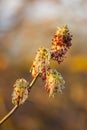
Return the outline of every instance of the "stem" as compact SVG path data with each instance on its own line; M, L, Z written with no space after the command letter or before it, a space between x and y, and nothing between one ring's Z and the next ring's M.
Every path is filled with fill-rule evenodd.
M0 125L6 121L17 109L19 107L17 106L18 105L14 106L10 112L4 117L2 118L4 119L0 120Z
M36 76L31 82L28 86L28 91L30 94L31 89L39 75L38 73Z
M17 106L14 106L8 114L3 117L0 121L0 125L1 125L14 113L17 109L18 107L19 109L19 105L15 105ZM36 75L36 76L31 82L28 86L28 91L30 92L31 89L37 78L39 74Z
M32 87L36 80L39 75L38 73L36 76L31 82L29 86L29 88L33 88Z

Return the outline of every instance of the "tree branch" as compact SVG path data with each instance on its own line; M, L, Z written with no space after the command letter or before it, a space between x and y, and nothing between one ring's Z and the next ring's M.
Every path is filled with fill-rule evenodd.
M17 106L18 105L14 106L10 112L4 117L3 117L1 121L0 119L0 125L4 123L17 109L19 107Z
M19 105L15 105L17 106L14 106L8 114L3 117L0 121L0 125L2 125L13 113L14 115L14 113L19 107ZM28 88L29 93L36 80L39 74L37 74L37 75L31 82L28 87Z

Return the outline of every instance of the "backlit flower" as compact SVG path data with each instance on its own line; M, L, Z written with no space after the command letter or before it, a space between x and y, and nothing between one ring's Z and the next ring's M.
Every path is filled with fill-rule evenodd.
M31 66L32 77L35 78L38 73L44 81L45 77L46 79L46 70L49 68L50 64L50 54L48 50L43 47L41 49L40 47L38 51L37 51L35 59L34 59L32 67Z
M64 82L63 78L59 72L56 71L58 70L49 69L46 76L46 83L45 87L47 92L48 92L49 96L53 96L57 93L62 93L62 89L64 88L65 80Z
M24 79L19 79L17 80L16 81L14 85L13 84L14 89L12 95L12 103L15 105L21 105L22 104L27 100L28 96L28 92L27 88L28 86L28 82Z
M52 39L51 54L51 58L54 60L58 61L58 63L61 63L63 61L66 54L68 50L71 46L72 45L71 41L72 39L72 35L71 35L67 26L62 26L64 27L58 28L58 29L54 35L53 39Z

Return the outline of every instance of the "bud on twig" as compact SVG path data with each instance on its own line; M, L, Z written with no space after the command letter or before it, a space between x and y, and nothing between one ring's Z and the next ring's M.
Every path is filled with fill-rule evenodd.
M32 67L31 66L32 77L35 78L38 73L44 81L46 78L46 71L50 66L50 54L48 50L43 47L41 49L40 47L38 51L37 51L35 59L34 59Z
M55 60L59 63L61 63L63 61L66 54L68 50L72 44L71 45L72 36L69 31L68 27L66 26L62 26L64 27L58 28L58 29L54 35L53 39L52 39L51 54L51 59Z
M45 87L47 91L49 94L49 96L53 96L53 98L55 94L58 93L62 93L62 89L64 88L65 80L64 82L63 78L59 72L56 71L58 70L49 69L47 72L46 79L46 83Z
M13 84L14 89L12 95L12 102L14 105L18 105L18 106L22 104L27 100L28 96L28 92L27 88L28 86L28 82L24 79L20 79L16 80L16 81L14 85Z

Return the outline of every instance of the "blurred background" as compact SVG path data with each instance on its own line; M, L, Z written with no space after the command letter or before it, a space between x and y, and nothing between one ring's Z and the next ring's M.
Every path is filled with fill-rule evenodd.
M13 106L11 102L11 96L13 89L13 85L17 78L22 78L22 77L30 81L32 80L31 74L29 72L30 68L32 64L35 53L38 48L43 46L47 48L50 48L52 38L57 26L68 25L73 36L72 46L67 55L67 57L61 65L59 65L56 63L52 63L52 67L57 69L63 76L66 82L64 91L62 95L58 95L54 98L49 98L46 92L44 87L45 83L41 81L41 79L37 80L35 85L33 88L28 101L15 112L13 116L6 121L1 127L0 125L0 130L33 130L87 130L87 42L87 15L86 17L87 11L87 1L85 0L26 0L0 0L0 119L6 114L8 113Z

